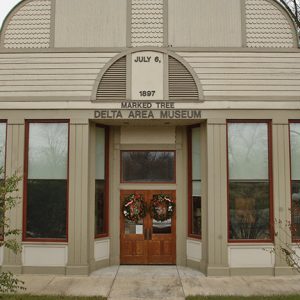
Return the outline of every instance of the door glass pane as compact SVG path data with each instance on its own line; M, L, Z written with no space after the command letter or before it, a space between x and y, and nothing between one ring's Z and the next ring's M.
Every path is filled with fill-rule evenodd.
M268 125L265 123L230 123L228 126L228 148L229 170L229 179L268 179Z
M122 165L122 181L125 182L175 182L175 152L173 151L121 151Z
M31 123L29 126L29 149L28 160L29 158L28 167L28 179L67 179L68 148L68 123Z
M169 219L165 221L160 221L153 219L153 221L152 230L153 234L170 234L171 232L171 219Z
M127 219L125 219L125 234L143 234L144 232L143 220L139 220L138 223L136 223Z
M291 172L292 180L300 180L300 123L291 123L290 126L290 133L291 153Z

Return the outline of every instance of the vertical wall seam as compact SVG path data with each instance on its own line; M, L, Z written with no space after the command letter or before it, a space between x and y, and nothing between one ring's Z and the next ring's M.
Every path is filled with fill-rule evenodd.
M168 18L169 15L168 10L168 0L163 0L163 45L164 47L168 47L168 27L169 29Z
M55 48L55 30L56 12L56 0L52 0L51 3L51 8L50 25L50 48Z
M80 266L82 263L82 259L84 252L83 250L84 244L83 228L84 224L84 207L83 202L86 201L86 197L83 197L84 185L84 160L83 162L84 156L84 151L83 153L84 147L84 138L83 134L84 130L84 125L78 125L80 132L80 136L79 134L80 140L80 155L79 160L81 172L80 173L79 180L80 178L79 189L80 187L79 197L78 202L79 200L80 214L80 218L79 237L80 237L79 242L79 248L80 248L78 260Z
M216 173L216 169L215 171L216 165L216 151L215 144L216 146L215 139L216 130L215 126L217 125L212 125L212 141L213 155L214 159L212 163L213 178L217 178ZM216 241L216 225L214 221L213 223L213 236L211 239L213 242L214 247L213 248L213 252L214 262L216 262L216 249L215 245ZM216 193L215 189L211 189L213 190L212 195L212 211L215 211ZM220 182L216 182L216 185L220 184L218 183Z
M132 0L127 0L127 18L126 22L127 25L126 40L127 47L130 48L132 45Z
M241 12L241 34L242 48L246 48L247 46L247 38L246 21L246 0L240 0Z
M226 247L220 247L223 249L222 256L222 264L224 264L228 265L227 235L228 231L227 224L228 224L227 219L228 214L227 213L227 162L226 151L227 153L226 146L227 146L226 139L226 125L222 124L224 125L220 125L221 129L221 137L222 145L220 148L221 152L222 170L221 169L222 175L222 200L221 198L223 210L221 210L222 218L222 244L226 244Z

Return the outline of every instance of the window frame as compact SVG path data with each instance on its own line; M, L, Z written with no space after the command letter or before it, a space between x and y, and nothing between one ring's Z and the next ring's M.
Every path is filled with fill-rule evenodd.
M298 180L293 180L292 177L292 161L291 142L291 124L300 124L300 120L298 119L291 119L288 124L289 134L289 155L290 173L290 205L291 211L290 215L291 219L291 224L293 227L292 202L292 185L293 181L300 181ZM292 243L298 243L300 242L300 238L294 238L294 236L292 232L291 235L291 239Z
M3 172L3 176L4 180L6 176L6 172L7 158L7 142L8 126L8 120L6 119L0 119L0 123L4 123L6 127L5 128L5 147L4 145L5 153L4 157Z
M109 126L104 125L96 124L96 128L104 128L105 136L105 165L104 169L105 173L105 206L104 215L105 219L104 228L104 233L98 234L96 232L96 227L95 225L96 219L94 223L94 228L95 232L94 233L94 237L95 239L104 238L109 236L109 194L110 196L109 189L109 131ZM96 193L96 175L95 178L95 184L94 193ZM95 143L95 148L96 146L96 141ZM95 158L95 163L96 161L96 156ZM95 208L96 210L96 205Z
M24 168L23 175L24 173L23 188L23 214L22 235L22 241L27 242L68 242L68 238L69 210L69 173L70 151L70 119L29 119L25 121L25 134L24 157ZM31 123L43 123L47 124L56 123L64 123L68 125L68 145L67 168L67 175L66 182L67 186L66 191L66 238L38 238L26 237L27 221L27 192L28 174L29 140L29 128Z
M176 168L176 150L167 150L163 149L159 150L151 150L147 149L141 150L136 150L132 149L134 150L120 150L120 183L123 184L176 184L177 179L176 176L177 171ZM174 154L173 170L173 174L174 180L169 182L165 182L149 181L142 181L138 182L134 181L124 181L122 176L123 174L123 168L122 153L125 152L173 152Z
M241 243L274 243L274 210L273 187L273 157L272 152L273 154L272 133L272 120L268 119L226 119L226 145L227 179L227 230L228 234L227 239L228 243L234 244ZM229 168L229 153L228 148L229 144L228 133L229 133L228 128L231 123L249 124L254 123L262 123L267 125L268 145L268 171L269 193L269 225L270 239L230 239L230 192L229 185L230 187Z
M187 167L188 177L188 237L191 238L195 239L200 240L202 239L202 235L193 234L192 231L192 224L193 218L192 220L193 208L193 198L192 200L193 195L192 194L193 188L192 183L193 185L192 171L193 173L192 164L192 130L195 128L200 128L202 124L195 124L187 127L187 141L188 161ZM202 179L200 179L201 184L202 183ZM201 196L201 203L203 199Z

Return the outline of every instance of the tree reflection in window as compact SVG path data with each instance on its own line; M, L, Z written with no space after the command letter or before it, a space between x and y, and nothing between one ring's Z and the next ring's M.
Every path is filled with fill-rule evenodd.
M174 167L175 161L175 151L121 151L122 167L122 181L125 182L175 182L175 171Z
M230 219L229 240L266 240L270 239L270 184L269 180L268 123L228 123L228 151L229 173L229 215Z
M292 204L291 211L292 215L292 235L294 240L300 240L300 123L290 123L290 133L291 165L291 170Z
M32 123L26 123L28 130L27 142L28 140L28 172L26 177L27 189L26 198L27 202L26 213L26 238L57 239L66 239L67 235L66 228L66 219L67 213L66 209L67 197L67 179L68 157L68 123Z

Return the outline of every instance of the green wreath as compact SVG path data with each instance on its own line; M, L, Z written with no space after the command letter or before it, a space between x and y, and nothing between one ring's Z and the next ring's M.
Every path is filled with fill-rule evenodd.
M169 219L173 216L175 209L175 202L171 199L170 199L169 195L163 194L157 194L159 195L154 195L153 199L152 199L150 207L150 211L152 218L158 221L165 221Z
M124 201L122 209L123 209L123 214L125 218L136 223L137 223L146 216L146 204L144 200L142 195L135 193L134 193L125 198Z

